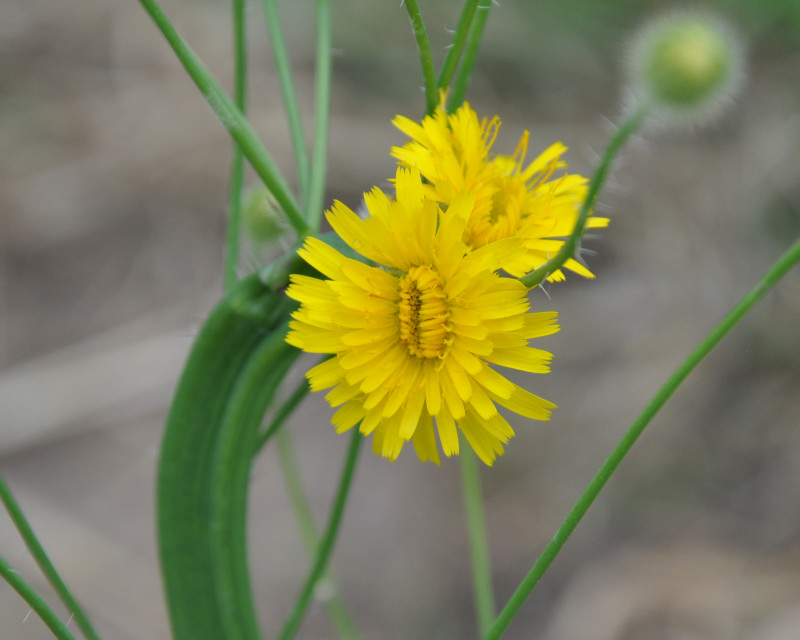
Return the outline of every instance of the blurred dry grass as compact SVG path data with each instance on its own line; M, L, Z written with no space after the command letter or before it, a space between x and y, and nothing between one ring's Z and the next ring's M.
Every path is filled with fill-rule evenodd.
M167 638L153 535L152 478L164 412L195 328L219 294L229 151L225 134L135 1L0 3L0 467L57 563L108 639ZM793 3L749 4L743 0L727 6L751 42L752 64L747 90L736 110L713 130L692 134L643 136L627 150L601 200L613 223L603 237L585 242L597 281L569 283L534 296L536 306L560 312L563 330L546 342L556 356L553 374L524 383L561 406L547 425L521 422L506 455L484 477L498 601L504 602L613 444L669 372L800 231L800 50L792 36ZM651 426L508 632L508 639L795 639L800 621L800 343L800 273L794 272L707 360ZM475 638L457 463L423 467L409 451L395 465L364 455L334 565L365 638ZM618 111L620 41L643 14L641 3L562 3L505 3L494 10L469 98L479 112L504 117L500 145L510 145L525 127L532 129L532 153L559 139L568 144L571 170L588 174ZM418 65L402 8L351 2L335 5L336 76L331 135L329 195L355 205L361 192L392 174L389 146L402 140L388 125L394 113L418 114L422 105ZM252 505L253 570L266 632L274 634L292 601L306 565L274 457L269 451L256 467ZM346 443L327 426L329 410L313 397L290 423L314 508L322 521ZM252 120L287 174L292 165L276 82L254 3ZM184 35L219 76L228 79L229 30L225 3L173 0L164 6ZM313 25L309 7L296 2L286 16L301 97L310 114ZM9 587L0 584L0 638L31 640L51 637ZM43 586L10 522L0 518L0 552L37 586ZM452 6L422 2L436 47L456 18ZM302 630L305 638L334 637L324 614L315 610Z

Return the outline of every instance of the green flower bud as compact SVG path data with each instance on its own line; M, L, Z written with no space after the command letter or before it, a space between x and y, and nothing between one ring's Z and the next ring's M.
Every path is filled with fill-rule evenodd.
M709 16L687 12L681 12L664 16L643 29L631 47L630 66L635 102L644 103L653 109L656 114L679 122L700 123L712 119L731 101L742 82L743 57L741 47L731 31L716 19Z
M243 199L242 214L243 229L253 241L264 244L275 242L291 233L291 229L285 216L274 197L264 185L246 191Z

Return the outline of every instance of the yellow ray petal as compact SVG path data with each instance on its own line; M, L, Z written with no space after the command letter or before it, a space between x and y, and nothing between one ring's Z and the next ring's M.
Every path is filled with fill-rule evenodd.
M549 421L552 409L556 408L556 404L535 395L516 385L515 388L509 399L493 395L494 400L503 406L519 414L532 419Z
M491 466L498 455L502 455L503 451L502 442L484 429L480 421L469 412L459 424L459 425L469 444L484 464Z
M447 409L443 406L441 411L436 417L436 423L440 441L444 454L448 457L459 454L459 445L458 434L455 421Z
M490 398L479 384L471 379L472 391L469 401L469 405L481 419L488 419L497 414L497 408Z
M427 412L423 412L418 425L414 432L412 441L417 454L421 461L425 462L430 460L437 465L441 464L435 438L432 418Z
M552 354L546 351L530 347L525 348L505 349L497 349L485 357L486 360L495 364L532 373L545 373L549 372L550 368L549 364L552 358Z
M342 433L350 429L362 419L366 413L361 403L357 401L351 400L339 408L334 414L331 420L336 427L337 433Z

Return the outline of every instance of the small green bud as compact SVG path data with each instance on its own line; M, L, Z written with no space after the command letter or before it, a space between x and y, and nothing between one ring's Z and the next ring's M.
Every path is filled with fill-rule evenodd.
M672 120L699 123L715 117L732 99L741 84L743 64L741 47L731 31L716 19L709 16L687 12L679 12L662 17L643 29L631 47L630 64L635 102L649 105L657 115L665 116Z
M275 242L291 233L291 229L277 202L268 189L263 185L247 191L243 197L242 214L243 229L254 241L264 244Z

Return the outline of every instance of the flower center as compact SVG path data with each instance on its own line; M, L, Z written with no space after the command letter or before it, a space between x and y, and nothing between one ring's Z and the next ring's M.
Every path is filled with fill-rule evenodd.
M426 266L412 267L399 281L399 294L398 311L401 341L406 345L411 355L421 358L437 358L445 353L451 328L448 323L449 317L447 298L443 288L443 282L439 273Z

